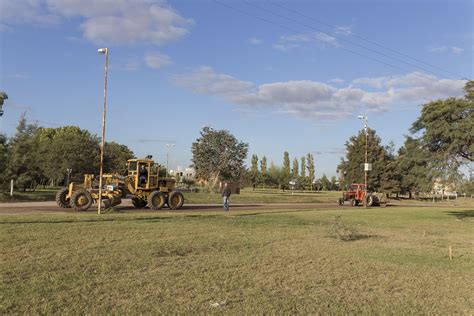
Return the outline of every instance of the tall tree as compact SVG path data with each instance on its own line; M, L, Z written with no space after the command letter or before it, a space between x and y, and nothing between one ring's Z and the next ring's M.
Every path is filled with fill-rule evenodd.
M308 153L306 157L306 161L309 179L310 187L312 191L313 185L313 183L315 179L315 168L313 155L310 153Z
M283 160L283 169L286 173L290 174L290 161L289 154L286 150L284 153Z
M292 166L292 175L293 179L297 179L299 175L299 163L297 158L294 158Z
M325 174L324 173L320 180L321 186L323 191L327 191L330 190L331 186L331 183Z
M301 158L301 177L306 177L306 161L304 156L302 157Z
M192 144L193 166L195 168L197 177L209 182L213 188L219 180L238 180L245 170L244 165L244 160L246 159L248 150L248 144L237 140L228 130L215 130L210 127L204 127L200 133L200 137Z
M465 162L474 162L474 81L469 81L465 86L466 94L464 98L451 98L444 100L433 101L423 106L420 117L412 124L411 133L422 133L421 138L423 146L430 151L433 157L441 161L447 161L456 166Z
M7 168L8 158L8 148L9 150L7 138L4 134L0 134L0 190L7 186L8 181L6 172Z
M262 174L262 175L266 175L267 171L267 160L266 156L263 156L260 162L260 170Z
M38 161L38 144L33 140L38 130L37 124L27 124L26 114L23 114L18 124L16 133L10 142L10 147L7 168L8 178L13 179L16 187L24 191L28 188L34 188L36 183L38 183L41 177L41 172Z
M330 181L331 183L330 191L331 190L337 191L339 190L339 186L337 180L338 179L334 176L332 176Z
M289 182L291 178L291 174L290 161L289 154L286 150L284 153L283 160L283 165L279 179L280 188L284 190L288 188L289 186Z
M8 99L8 95L3 91L0 91L0 117L3 116L4 113L3 108L4 100Z
M249 176L251 184L254 190L259 181L258 161L258 157L255 153L253 156L252 154L250 173L249 171Z
M112 173L125 174L127 171L127 160L135 158L134 153L125 145L119 144L115 142L106 142L104 150L104 172L108 173Z
M401 177L401 189L402 193L408 193L411 199L412 193L423 192L429 192L433 187L433 180L440 175L440 171L432 167L430 162L431 160L431 153L423 147L420 140L410 137L406 137L404 145L399 149L396 161L396 168L397 172Z
M67 169L72 169L75 181L82 181L83 174L97 174L99 169L99 140L97 136L92 134L88 131L75 126L65 126L57 128L40 128L35 140L39 147L39 160L41 164L44 175L54 183L62 182L66 178ZM109 161L112 156L108 156Z
M8 96L4 91L0 91L0 117L3 116L4 111L3 110L3 103L4 103L7 98L8 100Z
M267 160L266 156L263 156L260 162L260 166L261 180L263 185L265 185L267 181Z
M342 158L337 170L344 175L344 181L346 184L355 183L364 183L364 169L366 138L365 131L361 130L356 136L352 136L345 144L347 153L345 159ZM372 171L368 171L368 189L381 190L381 178L385 168L385 161L387 154L386 148L381 145L381 140L372 129L368 129L368 162L372 164Z

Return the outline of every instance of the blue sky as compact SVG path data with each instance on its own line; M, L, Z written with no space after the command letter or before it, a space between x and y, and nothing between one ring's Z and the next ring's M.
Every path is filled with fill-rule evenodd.
M420 104L428 100L462 95L463 78L473 78L473 1L333 1L221 0L183 1L123 0L0 0L0 90L4 90L10 95L4 107L5 114L0 120L0 131L11 136L22 112L27 111L28 119L44 126L77 125L98 134L101 127L104 57L97 54L97 48L105 46L110 48L106 140L127 144L139 157L152 153L157 161L165 163L167 149L164 142L153 142L149 140L172 140L177 143L171 151L171 168L190 165L192 143L203 126L230 130L238 139L250 143L249 156L255 154L281 165L284 150L289 151L291 160L311 152L315 155L317 175L336 175L336 167L344 153L344 142L363 126L357 115L368 115L370 127L374 128L385 144L394 141L398 149L410 125L419 116Z

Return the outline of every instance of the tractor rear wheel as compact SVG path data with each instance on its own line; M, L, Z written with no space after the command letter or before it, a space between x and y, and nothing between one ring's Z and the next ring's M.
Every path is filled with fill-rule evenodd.
M159 191L155 191L151 193L148 198L148 205L150 209L157 210L161 209L165 204L166 202L166 196L161 192Z
M72 207L73 208L77 211L85 211L90 208L91 204L92 206L93 200L91 194L86 190L78 190L72 194L70 203Z
M69 191L68 188L61 188L57 193L55 198L57 205L61 207L62 208L71 208L70 201L68 198L65 197L67 196Z
M174 191L169 195L167 203L170 209L174 210L179 209L183 206L184 202L184 197L182 193L178 191Z
M135 206L133 207L140 208L144 208L147 204L148 203L144 200L140 198L134 197L131 200L133 205Z

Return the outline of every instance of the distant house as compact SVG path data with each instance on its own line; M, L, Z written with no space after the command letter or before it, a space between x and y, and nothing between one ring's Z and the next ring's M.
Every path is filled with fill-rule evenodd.
M455 184L451 182L451 183L448 182L439 178L436 178L434 182L432 192L437 195L458 196L455 188Z
M195 179L195 173L196 175L194 168L188 167L184 168L184 169L180 166L178 166L176 170L171 170L169 171L170 175L175 177L179 175L180 179L189 179L187 180Z

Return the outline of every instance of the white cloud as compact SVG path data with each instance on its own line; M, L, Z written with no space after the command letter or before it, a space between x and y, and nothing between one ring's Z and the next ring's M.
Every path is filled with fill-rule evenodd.
M449 48L445 46L434 46L436 47L431 47L427 50L430 52L444 52Z
M141 63L137 57L135 56L128 56L130 57L123 58L118 61L117 64L113 64L112 63L111 68L115 68L119 70L128 71L134 71L138 69L140 67Z
M250 38L248 40L249 43L254 45L258 45L262 43L262 40L258 38L254 37Z
M351 35L352 33L352 26L338 26L337 28L336 26L335 32L339 34Z
M344 82L345 80L339 78L336 78L328 80L328 83L332 83L339 84Z
M455 54L459 54L463 52L464 50L465 49L455 46L450 46L452 47L446 46L434 46L436 47L431 47L427 50L430 52L435 53L440 53L451 52Z
M53 14L47 10L44 0L0 0L0 19L3 25L13 24L20 23L54 23L58 21L58 16Z
M173 78L173 82L179 86L186 88L196 93L212 95L225 98L230 98L233 96L240 95L249 89L254 85L250 82L242 81L234 78L234 77L224 74L218 74L210 67L203 66L199 68L191 74L178 75Z
M192 21L181 16L164 1L150 0L25 0L21 1L1 0L1 20L10 24L25 23L44 23L50 21L58 21L59 18L78 17L82 19L80 28L85 38L95 43L102 44L124 44L138 42L161 44L179 39L187 33Z
M197 93L214 96L226 102L253 109L266 110L276 114L290 115L305 118L316 118L324 120L334 120L351 116L358 111L364 111L375 112L388 111L393 107L397 107L401 104L408 104L417 105L426 101L426 99L443 98L463 95L464 82L460 80L441 79L416 72L403 75L388 77L360 78L355 80L348 86L340 88L321 82L305 80L268 83L258 85L247 81L242 81L229 75L216 73L211 67L202 67L191 73L174 77L174 83Z
M304 44L308 44L313 43L317 44L321 47L324 47L326 43L332 46L339 47L340 45L336 39L336 38L329 35L325 33L319 32L312 32L310 33L304 33L289 35L285 35L281 36L278 42L273 45L273 49L274 48L281 51L286 51L290 49L300 47Z
M145 62L149 67L157 69L160 68L173 64L171 58L167 55L159 53L147 53L144 58Z
M459 54L463 52L465 50L459 47L453 46L452 48L451 46L451 51L455 54Z
M15 73L16 74L7 75L6 77L10 79L21 80L26 80L31 78L30 76L25 74Z

